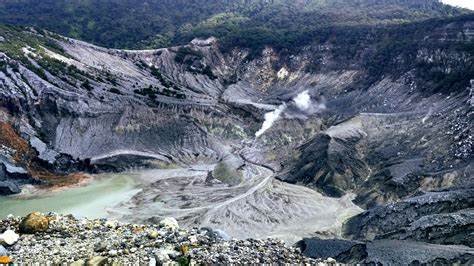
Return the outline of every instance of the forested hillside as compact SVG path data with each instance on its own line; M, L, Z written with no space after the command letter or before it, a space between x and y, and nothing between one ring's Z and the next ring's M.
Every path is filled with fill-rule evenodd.
M436 0L385 0L381 1L369 0L338 0L334 1L318 0L152 0L145 1L133 0L100 0L96 1L86 0L77 1L57 0L0 0L0 23L36 26L71 37L80 39L104 46L118 48L156 48L185 43L196 36L210 36L231 37L237 41L242 37L252 36L252 42L280 42L283 35L290 39L314 29L332 25L357 25L390 24L421 20L429 18L457 15L465 11L444 5Z

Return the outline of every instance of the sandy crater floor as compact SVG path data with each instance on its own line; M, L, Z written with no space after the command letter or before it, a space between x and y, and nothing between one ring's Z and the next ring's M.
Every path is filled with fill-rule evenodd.
M95 176L94 180L83 186L59 191L34 192L30 197L24 195L0 199L0 216L4 217L9 214L24 215L32 211L55 212L93 218L111 218L126 222L145 223L168 216L175 217L183 227L209 227L222 230L230 236L238 239L276 237L292 243L316 233L331 235L338 235L342 224L346 219L363 211L351 202L351 194L339 199L326 197L315 191L301 186L284 183L274 179L272 171L257 165L247 164L243 170L243 180L239 185L230 186L217 180L206 180L208 171L215 165L200 165L178 169L132 171L118 174L103 174Z

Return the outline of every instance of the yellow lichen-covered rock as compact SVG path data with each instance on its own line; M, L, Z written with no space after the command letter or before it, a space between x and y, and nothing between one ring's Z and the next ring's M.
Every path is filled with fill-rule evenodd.
M20 233L33 234L39 232L43 232L47 230L49 226L49 219L45 216L42 214L38 212L34 212L24 217L19 226L20 232Z
M0 256L0 264L8 264L12 262L13 262L11 258L7 256Z
M180 250L181 254L186 255L189 253L189 246L187 245L182 245L181 247L180 245Z
M148 237L151 239L155 239L159 236L159 232L155 230L152 230L148 232Z

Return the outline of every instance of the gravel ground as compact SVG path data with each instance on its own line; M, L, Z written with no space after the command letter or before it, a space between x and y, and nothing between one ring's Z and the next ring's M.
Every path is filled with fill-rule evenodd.
M47 215L50 224L46 231L33 234L21 234L17 242L10 246L3 244L8 254L8 258L17 264L46 263L75 263L72 265L96 265L116 263L123 264L178 264L182 265L195 264L281 264L285 263L298 264L317 264L318 261L302 256L298 249L286 246L281 240L270 239L262 240L224 240L224 234L207 229L196 229L186 230L180 229L176 221L172 218L167 218L155 225L148 225L126 224L103 219L96 220L78 219L72 216L63 216L52 214ZM0 222L0 233L9 229L19 232L20 217L9 217Z

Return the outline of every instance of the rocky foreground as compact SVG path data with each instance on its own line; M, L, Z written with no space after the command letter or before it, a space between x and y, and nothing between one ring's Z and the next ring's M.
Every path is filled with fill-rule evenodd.
M0 263L30 264L35 263L67 263L73 265L136 264L177 264L181 265L196 264L227 264L272 263L315 264L319 261L305 257L295 248L285 246L282 241L273 239L261 240L228 240L224 234L210 229L196 229L186 230L180 229L175 219L171 218L164 218L159 224L149 225L126 224L103 219L96 220L82 219L54 214L43 215L39 213L33 213L24 218L11 216L0 222L0 244Z

